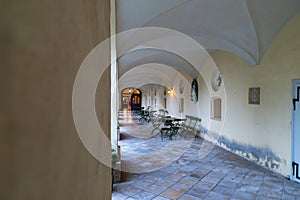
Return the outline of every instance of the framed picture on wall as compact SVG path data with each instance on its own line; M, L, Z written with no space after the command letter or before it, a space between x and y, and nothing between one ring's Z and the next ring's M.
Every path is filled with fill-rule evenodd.
M260 103L260 88L258 87L254 87L256 88L249 88L248 93L248 104L254 104L259 105Z

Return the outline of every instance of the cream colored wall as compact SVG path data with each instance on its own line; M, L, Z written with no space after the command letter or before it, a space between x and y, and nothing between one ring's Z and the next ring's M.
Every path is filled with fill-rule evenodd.
M160 85L156 84L151 84L153 85L147 85L147 87L143 88L142 93L142 107L147 108L148 104L152 108L150 109L158 111L159 109L163 109L164 91L164 87ZM156 90L156 94L155 96L155 92ZM156 100L156 105L155 103ZM150 101L150 105L149 103Z
M75 129L72 114L72 89L75 76L81 63L90 50L109 35L109 0L86 1L74 0L48 1L38 1L34 0L24 1L11 0L1 3L1 38L3 42L0 47L1 56L1 91L0 134L0 153L1 157L0 174L0 199L27 200L54 200L111 199L111 178L110 169L97 162L86 150L79 139ZM101 81L101 94L97 101L103 105L98 109L102 128L109 133L110 121L109 114L110 74L106 72Z
M154 92L153 97L154 95L153 100L154 98L152 108L155 110L164 109L164 88L166 88L160 85L155 85L153 88ZM156 96L155 93L155 89L156 91ZM155 105L155 101L156 99L156 103Z
M167 94L167 109L173 117L174 116L181 118L185 118L185 115L199 116L199 103L194 104L191 100L190 94L191 92L191 80L188 80L184 78L184 76L177 78L174 82L174 87L173 85L174 93L175 94ZM184 110L181 114L179 111L179 106L180 98L184 98ZM182 84L184 88L183 92L181 95L179 89L180 85L180 81L182 81Z
M201 120L201 124L200 122L201 127L205 129L209 129L211 123L210 114L210 95L207 87L211 87L207 85L206 84L201 76L197 78L198 83L199 99L199 112L198 116Z
M143 95L147 94L146 95L146 101L147 102L143 101L142 106L146 107L150 105L152 109L155 110L164 109L164 98L168 99L167 100L167 105L166 110L168 110L169 114L170 115L175 117L184 118L186 114L187 115L199 116L199 103L194 104L190 99L190 97L191 83L182 76L182 77L174 80L174 83L172 87L173 87L174 93L170 94L166 93L166 95L164 95L164 90L165 86L154 84L147 86L147 89L143 91ZM179 110L179 104L180 98L184 98L184 112L180 113ZM179 89L180 81L182 80L183 85L184 89L182 94L180 94ZM155 89L156 91L156 97L155 94ZM155 103L155 98L156 100L156 106ZM150 104L149 103L149 99L150 100ZM202 85L201 88L203 87Z
M222 135L231 146L226 146L231 150L243 156L253 159L253 155L240 151L243 147L249 147L252 152L259 151L269 157L254 159L257 162L262 165L286 176L290 175L291 135L291 112L292 106L291 102L292 96L292 79L300 79L300 62L299 58L300 52L300 13L292 20L285 27L276 37L266 52L258 66L250 67L238 56L224 52L218 52L213 54L213 58L221 72L225 86L227 95L226 108L227 111ZM260 105L248 105L248 87L260 87L261 93ZM236 145L240 147L235 149Z

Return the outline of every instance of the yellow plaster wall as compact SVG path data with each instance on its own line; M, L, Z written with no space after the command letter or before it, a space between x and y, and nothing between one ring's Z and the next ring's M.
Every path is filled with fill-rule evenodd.
M221 72L225 86L227 98L226 107L227 112L226 114L225 123L222 135L228 139L244 145L248 145L270 149L276 155L281 159L279 168L274 170L284 175L288 176L290 172L291 138L292 87L292 79L300 79L300 13L295 18L290 21L275 38L267 50L258 66L250 67L239 57L227 52L217 52L212 56ZM248 87L260 87L261 93L260 105L248 105Z

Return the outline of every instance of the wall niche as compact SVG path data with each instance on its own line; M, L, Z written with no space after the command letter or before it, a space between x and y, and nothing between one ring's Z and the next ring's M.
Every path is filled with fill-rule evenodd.
M211 119L217 120L221 120L222 106L222 102L221 98L215 97L211 99Z

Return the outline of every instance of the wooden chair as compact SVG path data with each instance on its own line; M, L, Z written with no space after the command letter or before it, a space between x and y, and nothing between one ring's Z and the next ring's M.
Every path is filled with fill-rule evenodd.
M189 133L193 133L196 129L195 129L198 122L201 122L201 119L197 117L186 115L186 119L184 123L182 123L179 131L180 135L185 136Z

